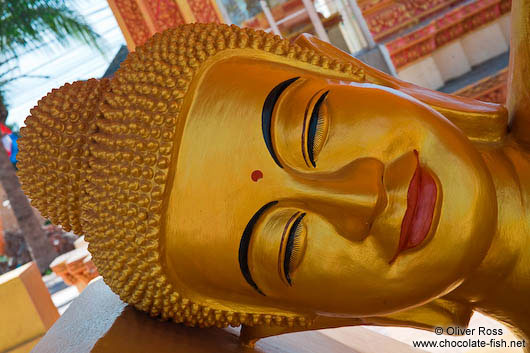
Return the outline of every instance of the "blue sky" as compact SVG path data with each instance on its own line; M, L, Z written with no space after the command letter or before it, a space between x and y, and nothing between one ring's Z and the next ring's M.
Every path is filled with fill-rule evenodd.
M46 79L38 78L22 78L9 84L5 96L9 109L8 124L14 123L21 127L31 108L36 105L39 99L47 94L51 89L61 87L64 83L96 77L101 77L121 46L125 41L110 8L105 0L76 1L76 7L86 20L106 41L106 58L97 51L87 46L75 43L66 49L53 43L46 49L42 49L26 53L20 56L19 69L13 74L18 75L38 75L51 77Z

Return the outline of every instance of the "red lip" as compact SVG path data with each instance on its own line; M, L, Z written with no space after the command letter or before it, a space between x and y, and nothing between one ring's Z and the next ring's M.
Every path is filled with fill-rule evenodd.
M417 166L408 189L407 200L407 208L401 226L399 246L394 256L389 263L392 264L401 252L419 246L426 237L431 227L437 195L437 187L434 179L431 174L420 166L418 152L414 150L417 162Z

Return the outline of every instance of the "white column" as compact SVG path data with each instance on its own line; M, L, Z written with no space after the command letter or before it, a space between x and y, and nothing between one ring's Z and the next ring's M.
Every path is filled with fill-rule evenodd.
M398 77L398 74L390 55L390 54L386 46L382 44L379 44L378 47L379 50L382 55L385 62L390 72L393 76Z
M340 14L342 18L342 22L339 27L350 53L352 55L366 47L367 43L361 30L358 24L355 20L355 17L349 5L343 0L334 0L334 4Z
M281 36L281 33L277 25L267 4L264 0L260 0L259 2L261 7L270 26L273 33Z
M223 4L222 0L218 0L217 2L216 0L216 5L217 5L220 11L223 18L224 23L225 23L231 26L232 22L224 4Z
M356 20L368 44L369 48L372 48L376 46L376 44L371 33L362 13L358 5L356 0L347 0L350 6Z
M330 41L326 31L317 13L311 0L302 0L303 3L307 11L316 33L319 38L320 39L329 43Z

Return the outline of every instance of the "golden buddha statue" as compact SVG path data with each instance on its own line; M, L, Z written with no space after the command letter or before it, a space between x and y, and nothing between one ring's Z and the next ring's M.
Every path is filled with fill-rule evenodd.
M107 284L125 301L152 315L197 327L243 325L242 338L248 345L259 338L288 332L352 325L393 325L432 329L437 326L466 326L475 309L512 325L522 337L530 336L529 269L530 124L528 24L529 2L514 2L514 42L521 45L512 48L510 112L503 106L444 94L408 84L374 69L314 37L303 35L293 43L264 32L217 24L189 24L158 34L124 60L114 78L70 83L44 97L30 113L20 141L19 173L24 189L42 214L69 230L86 235L94 261Z

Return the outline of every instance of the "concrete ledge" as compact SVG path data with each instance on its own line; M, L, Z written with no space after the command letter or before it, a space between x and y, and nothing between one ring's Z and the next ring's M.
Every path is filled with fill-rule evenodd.
M170 322L162 322L134 309L120 300L100 278L90 283L77 299L75 299L68 309L46 334L34 349L32 353L85 353L89 352L106 353L142 353L146 352L169 353L183 352L188 353L259 353L273 352L292 353L320 353L324 352L345 353L373 353L377 352L412 353L424 352L398 341L361 327L346 328L348 332L347 336L337 339L330 336L328 329L326 333L315 331L301 332L266 338L259 341L253 349L240 347L238 339L239 332L237 328L220 329L216 328L204 329L187 327Z

